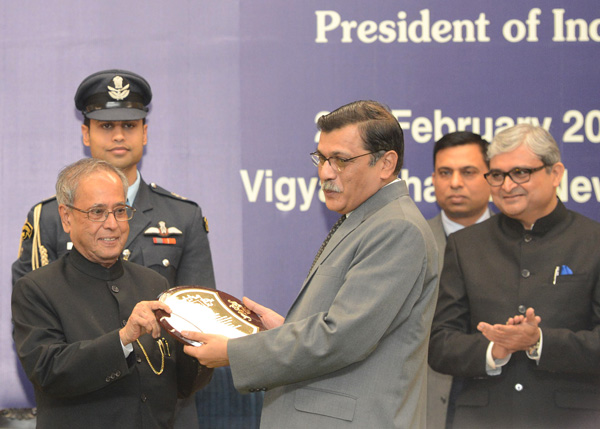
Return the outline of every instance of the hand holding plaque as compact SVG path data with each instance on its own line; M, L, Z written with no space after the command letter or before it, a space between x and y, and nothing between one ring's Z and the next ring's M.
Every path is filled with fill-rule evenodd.
M266 329L258 315L249 309L238 299L224 292L213 289L195 286L182 286L167 290L159 296L158 300L168 305L173 313L169 315L161 309L155 312L159 324L170 334L175 338L186 345L199 346L201 343L183 337L181 331L194 331L220 335L230 338L235 338L256 333Z

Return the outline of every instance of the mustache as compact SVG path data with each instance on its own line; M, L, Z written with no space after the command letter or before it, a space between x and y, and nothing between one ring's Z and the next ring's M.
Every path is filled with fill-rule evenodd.
M341 192L341 189L333 182L329 180L328 181L322 182L321 186L323 191Z

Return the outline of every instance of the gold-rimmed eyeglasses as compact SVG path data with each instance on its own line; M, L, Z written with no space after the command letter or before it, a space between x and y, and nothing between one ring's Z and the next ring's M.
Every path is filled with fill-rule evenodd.
M65 205L70 208L86 214L89 220L95 222L105 222L108 218L108 216L112 213L117 221L122 221L120 222L131 220L136 210L128 205L117 206L111 212L107 208L99 207L93 207L88 210L83 210L68 204Z

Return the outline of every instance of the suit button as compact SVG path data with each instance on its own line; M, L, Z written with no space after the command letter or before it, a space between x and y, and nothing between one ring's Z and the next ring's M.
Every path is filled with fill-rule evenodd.
M532 236L530 234L526 234L524 237L524 241L527 243L531 242L532 240Z
M248 390L250 391L248 392L254 392L257 390L253 388L252 388Z
M141 357L138 356L136 359L137 363L141 363L142 361Z
M115 375L117 378L121 376L121 374L120 370L117 370L115 373Z
M162 263L164 267L169 267L170 265L170 261L167 259L163 259Z
M521 272L522 277L524 278L528 278L530 275L531 274L529 270L525 269L524 268Z
M514 387L516 391L520 392L521 391L523 390L523 385L519 383L517 383Z
M141 401L145 403L147 400L148 399L146 395L144 394L142 394L140 400L141 398Z
M106 377L105 380L106 383L109 383L111 381L110 377Z
M119 288L115 285L113 285L112 284L111 289L114 293L118 293L119 292Z
M518 312L522 314L525 314L526 312L526 306L522 305L519 305L518 308Z

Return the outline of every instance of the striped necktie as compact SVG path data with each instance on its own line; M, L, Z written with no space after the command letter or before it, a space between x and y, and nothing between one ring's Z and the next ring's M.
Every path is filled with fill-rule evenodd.
M310 268L309 273L311 272L316 263L323 251L326 246L333 235L346 218L346 216L344 213L333 226L322 244L317 253Z

